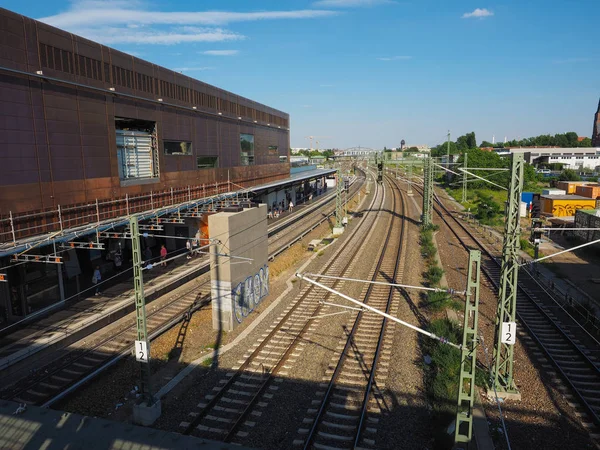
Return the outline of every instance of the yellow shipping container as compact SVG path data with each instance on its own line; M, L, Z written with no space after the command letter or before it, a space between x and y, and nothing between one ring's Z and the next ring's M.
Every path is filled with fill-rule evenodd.
M541 210L543 213L550 214L556 217L574 216L576 210L583 209L595 209L596 205L596 200L576 195L555 195L553 196L541 196Z

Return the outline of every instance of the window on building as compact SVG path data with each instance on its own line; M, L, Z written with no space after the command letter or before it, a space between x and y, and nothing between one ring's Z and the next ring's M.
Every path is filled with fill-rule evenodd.
M254 165L254 135L250 134L244 134L240 134L241 156L241 165L246 166L250 165Z
M192 155L192 143L184 141L164 141L164 153L167 155Z
M279 156L279 159L280 163L283 163L287 162L288 158L287 156Z
M269 147L268 145L268 153L270 156L277 155L278 153L278 146L274 145L270 145Z
M153 182L159 177L159 164L155 122L125 118L115 118L116 137L119 175L123 185L133 184L137 184L146 180Z
M200 169L217 168L218 166L218 156L200 156L198 157L197 158L197 168Z

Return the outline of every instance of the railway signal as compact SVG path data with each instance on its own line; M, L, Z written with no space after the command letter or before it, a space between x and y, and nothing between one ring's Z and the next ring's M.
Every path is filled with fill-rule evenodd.
M534 260L537 260L539 256L539 247L543 233L543 230L541 230L542 219L536 218L532 218L532 226L530 238L530 242L534 245Z

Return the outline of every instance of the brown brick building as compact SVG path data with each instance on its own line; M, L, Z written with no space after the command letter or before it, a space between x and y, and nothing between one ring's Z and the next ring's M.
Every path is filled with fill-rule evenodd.
M161 198L184 192L198 198L208 187L230 182L248 186L289 177L289 116L282 112L140 59L0 8L0 219L22 216L26 213L56 210L59 205L66 210L75 205L85 206L108 199L135 203L137 198L153 196L154 207L163 204Z

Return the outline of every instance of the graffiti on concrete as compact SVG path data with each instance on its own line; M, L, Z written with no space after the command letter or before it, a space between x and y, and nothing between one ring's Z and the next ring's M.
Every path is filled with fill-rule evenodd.
M262 299L268 295L269 291L269 270L268 265L264 265L256 274L247 278L236 286L232 291L232 297L234 305L234 311L236 319L239 323L252 312Z

